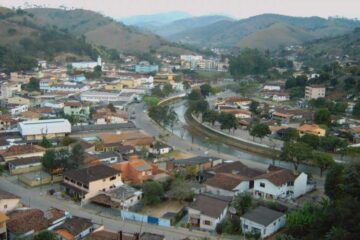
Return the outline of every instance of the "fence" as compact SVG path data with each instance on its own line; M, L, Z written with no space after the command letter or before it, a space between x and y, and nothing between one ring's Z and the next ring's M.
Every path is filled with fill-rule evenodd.
M156 225L167 227L169 227L171 226L171 222L169 219L165 219L156 217L149 216L137 213L136 213L123 210L121 212L121 216L123 219L141 222L143 222Z

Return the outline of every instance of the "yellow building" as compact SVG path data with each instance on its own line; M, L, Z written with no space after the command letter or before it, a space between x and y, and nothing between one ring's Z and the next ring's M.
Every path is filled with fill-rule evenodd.
M10 98L7 99L7 102L11 104L24 105L30 106L31 102L30 99L25 98L17 96Z
M298 129L300 136L303 136L305 134L310 134L315 135L321 137L325 136L326 132L326 130L322 128L321 128L316 124L305 124L301 126Z
M121 80L121 83L124 88L136 88L141 86L143 82L141 78L137 78L139 79L127 79Z
M123 84L121 83L116 83L114 84L108 84L104 86L105 90L110 91L121 91L123 88Z

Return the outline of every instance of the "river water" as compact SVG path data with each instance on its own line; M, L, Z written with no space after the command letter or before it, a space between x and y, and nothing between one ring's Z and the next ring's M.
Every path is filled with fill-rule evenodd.
M244 159L258 162L266 164L272 164L273 160L267 157L258 154L245 151L238 148L221 143L215 141L204 137L199 135L193 131L191 131L191 126L188 126L184 117L187 108L186 101L182 100L174 103L169 106L173 107L178 116L179 120L178 124L174 127L173 132L176 135L183 138L184 140L191 141L196 144L206 148L218 151L218 152L234 156L240 159ZM300 165L299 170L316 174L320 174L318 168L313 167L305 165ZM275 165L283 167L289 169L293 169L293 165L290 163L278 160L276 160ZM171 131L170 129L167 130Z

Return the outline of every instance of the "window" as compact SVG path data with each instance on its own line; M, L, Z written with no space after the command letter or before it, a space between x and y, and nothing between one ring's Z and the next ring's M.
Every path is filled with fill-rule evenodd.
M116 176L114 176L110 178L110 181L112 181L116 179Z
M5 204L4 207L5 210L7 208L7 204Z
M203 224L206 225L210 226L211 225L211 221L207 220L205 220L204 219Z
M244 224L244 229L248 229L248 225Z
M291 181L286 184L289 186L294 186L294 182L292 181Z
M265 183L261 182L260 183L260 187L265 188Z

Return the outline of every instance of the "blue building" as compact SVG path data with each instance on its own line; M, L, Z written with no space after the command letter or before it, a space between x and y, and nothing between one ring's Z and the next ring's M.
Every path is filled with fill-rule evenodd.
M69 80L75 82L82 82L86 80L86 77L82 74L77 75L69 76Z
M159 70L159 66L157 65L151 65L149 62L143 61L141 62L135 66L135 72L138 73L145 73L158 72Z

